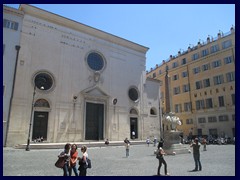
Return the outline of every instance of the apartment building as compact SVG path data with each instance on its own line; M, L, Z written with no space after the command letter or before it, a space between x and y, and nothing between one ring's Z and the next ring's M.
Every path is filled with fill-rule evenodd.
M216 38L208 36L206 42L200 42L195 46L191 47L189 46L187 51L180 52L175 56L170 55L170 58L154 68L147 72L147 76L161 81L162 86L161 91L161 100L162 114L166 113L170 107L170 111L175 112L182 122L182 125L177 128L182 131L183 131L184 137L194 135L201 136L234 137L235 135L235 29L233 26L228 33L219 32Z

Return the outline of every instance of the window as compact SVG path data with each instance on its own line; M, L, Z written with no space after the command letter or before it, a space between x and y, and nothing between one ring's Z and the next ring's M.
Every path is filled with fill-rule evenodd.
M211 123L217 122L217 118L215 116L211 116L209 117L208 118L208 122Z
M223 96L219 96L218 98L219 102L219 107L224 107L225 106L224 103L224 97Z
M197 129L197 133L200 137L202 134L202 129Z
M175 62L172 64L172 68L174 68L178 67L178 62Z
M221 65L221 60L217 60L212 62L212 67L214 68L222 66Z
M87 63L91 70L96 71L102 71L105 66L105 62L103 58L99 53L95 52L92 52L88 54L87 59Z
M195 100L196 106L196 110L200 110L205 108L204 100L197 100L196 102Z
M218 133L217 129L209 129L209 135L213 137L213 138L217 138L218 137Z
M230 57L225 57L224 59L224 63L227 64L229 64L233 62L232 57L233 56L228 56Z
M182 77L185 78L183 77L188 77L188 75L187 71L183 71L185 72L182 72Z
M232 101L232 105L235 105L235 94L231 94Z
M193 119L186 119L186 124L193 124Z
M228 121L229 119L228 120L228 115L222 115L220 116L219 117L219 122Z
M186 64L186 58L183 58L182 61L182 65Z
M206 108L213 108L212 98L208 98L207 100L206 98Z
M50 106L48 101L44 99L39 99L35 102L34 107L41 107L50 108Z
M159 75L163 73L161 72L163 71L159 70Z
M219 51L219 47L217 43L216 45L211 46L210 51L212 52L210 53L214 53L218 51Z
M177 75L173 75L173 81L176 80L180 79L179 78L178 73Z
M176 87L172 90L174 91L173 94L175 95L180 94L180 87Z
M196 89L201 89L202 87L202 81L197 81L196 84Z
M228 82L236 81L235 80L235 72L230 72L226 74L227 83Z
M219 76L214 76L213 79L214 81L214 85L218 85L224 83L224 80L223 75L217 75Z
M184 111L187 112L191 111L191 102L188 102L184 103Z
M132 101L137 102L138 98L139 100L139 96L138 89L135 87L133 87L129 89L128 93L129 97Z
M190 90L190 85L189 84L185 84L184 86L183 84L183 92L189 92Z
M48 90L52 88L53 86L53 82L54 82L53 78L49 73L45 72L40 72L36 74L34 78L34 83L36 87L40 90Z
M157 115L156 110L156 108L151 108L150 110L150 114L153 115Z
M210 64L209 63L207 64L202 65L202 70L205 71L210 69Z
M16 22L5 19L3 19L3 27L15 30L17 31L18 29L18 23Z
M182 112L182 108L181 104L175 104L175 112L177 113L181 113Z
M165 70L168 71L169 69L167 65L166 66Z
M208 49L204 49L203 51L202 49L202 57L207 56L209 53Z
M202 118L198 118L198 123L206 123L206 121L205 117L200 117Z
M208 79L204 79L203 82L205 88L208 87L210 87L210 80Z
M193 73L196 74L200 72L200 67L195 67L197 68L193 68Z
M197 53L196 53L192 55L192 60L197 60L199 58L199 54Z
M138 113L136 109L132 108L129 113L132 115L138 115Z
M232 46L232 44L231 40L227 40L227 41L222 42L222 49L224 49L228 48Z
M156 77L156 73L154 71L153 76L154 79Z

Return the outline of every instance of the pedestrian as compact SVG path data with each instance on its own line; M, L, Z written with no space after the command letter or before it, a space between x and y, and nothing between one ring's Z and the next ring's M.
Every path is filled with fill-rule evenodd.
M63 157L65 162L63 168L63 176L69 176L69 167L70 155L70 151L71 145L72 144L68 143L64 146L64 150L58 155L59 158Z
M203 151L204 151L208 150L206 149L206 145L207 143L206 138L203 138L202 142L203 144Z
M202 169L202 166L200 160L200 148L201 144L199 143L198 138L195 138L194 141L195 142L191 144L190 147L193 147L193 156L195 163L195 169L191 170L194 171L198 171L198 167L199 167L199 171L203 170Z
M148 146L149 148L150 140L147 136L147 138L146 142Z
M132 131L132 138L134 141L135 137L135 131Z
M81 147L82 157L78 157L79 162L79 166L80 165L78 169L80 172L79 171L79 176L86 176L87 172L87 157L88 159L87 147L84 145Z
M77 165L78 155L77 146L76 144L72 144L71 146L70 157L70 163L69 172L69 176L73 175L72 174L72 169L74 172L75 176L78 176Z
M105 141L105 145L109 145L109 140L107 138Z
M129 142L128 138L125 138L124 143L125 143L126 153L126 157L129 157L130 144L130 140Z
M155 136L153 141L154 143L154 147L155 147L157 142L157 138Z
M165 175L169 175L169 173L167 171L167 164L164 158L165 153L166 154L163 149L162 147L163 143L161 144L160 144L156 154L156 156L159 161L159 167L158 165L157 175L161 176L160 175L160 170L163 163L164 165L164 171Z
M165 139L161 138L158 144L158 150L161 146L162 148L164 144L164 140Z

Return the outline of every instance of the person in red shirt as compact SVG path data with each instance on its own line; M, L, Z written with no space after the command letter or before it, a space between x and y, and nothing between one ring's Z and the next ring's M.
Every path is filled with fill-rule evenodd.
M75 176L78 176L78 173L76 165L77 164L78 156L77 146L76 144L72 144L70 154L70 159L71 157L70 161L69 172L69 176L71 176L72 172L73 169Z

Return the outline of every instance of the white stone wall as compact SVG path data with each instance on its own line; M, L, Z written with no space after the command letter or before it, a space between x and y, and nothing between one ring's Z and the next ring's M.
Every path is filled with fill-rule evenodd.
M139 112L137 116L138 120L138 139L144 139L148 136L157 136L160 134L159 125L159 113L155 116L149 116L149 108L153 106L158 110L159 83L144 80L146 57L145 53L113 43L108 40L101 39L91 35L74 30L74 27L66 27L26 14L23 21L23 27L21 35L21 43L20 60L25 63L18 68L18 74L16 80L16 88L14 98L13 110L11 114L11 121L8 144L13 145L19 143L26 143L28 134L34 85L33 80L34 74L39 71L48 71L54 78L54 88L46 92L36 91L35 100L41 98L46 99L50 104L50 109L34 108L34 111L49 111L48 121L47 142L75 142L84 141L85 129L85 114L86 102L104 103L104 138L111 140L122 140L126 137L130 138L130 117L129 112L131 108L135 108ZM106 61L106 66L103 72L100 73L100 81L94 82L94 74L89 68L85 61L86 55L91 51L96 51L103 55ZM128 91L131 86L137 87L140 93L140 98L139 102L135 103L130 100L128 96ZM112 102L113 98L117 98L118 102L114 106ZM77 96L76 102L73 101L73 96ZM108 34L105 36L112 36Z
M3 84L4 88L3 101L3 144L5 144L6 132L7 130L8 116L10 104L10 100L12 95L13 81L15 66L16 61L17 51L14 46L19 46L20 42L20 34L22 23L23 16L16 10L15 9L4 6L3 7L3 19L18 23L18 29L16 30L11 29L4 27L3 28L3 46L4 44L3 53Z

